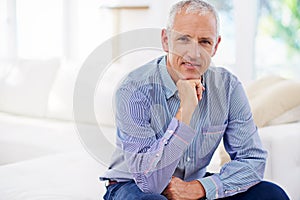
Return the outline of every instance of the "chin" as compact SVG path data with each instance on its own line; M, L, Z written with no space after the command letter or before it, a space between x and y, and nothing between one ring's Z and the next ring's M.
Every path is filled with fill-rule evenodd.
M186 70L182 72L182 79L186 80L195 79L199 79L201 78L201 74L202 74L200 70Z
M196 75L198 76L192 75L183 75L182 79L185 80L198 79L202 78L201 77L201 75Z

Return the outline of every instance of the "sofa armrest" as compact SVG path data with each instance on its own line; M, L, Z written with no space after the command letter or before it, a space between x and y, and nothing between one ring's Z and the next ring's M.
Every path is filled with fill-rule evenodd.
M268 152L268 157L265 176L265 179L276 183L285 189L291 199L300 199L300 191L298 187L300 184L300 148L299 144L300 138L300 123L293 123L289 124L265 127L259 129L259 133L264 147Z

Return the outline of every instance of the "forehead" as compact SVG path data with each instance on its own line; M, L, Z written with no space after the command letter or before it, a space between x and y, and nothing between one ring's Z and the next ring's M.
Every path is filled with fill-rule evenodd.
M205 34L206 36L215 37L216 37L217 31L216 17L210 12L206 12L202 13L196 12L186 13L185 10L180 11L182 12L178 12L175 16L173 26L173 30L176 32L183 34L188 34L192 36L197 35L197 36Z

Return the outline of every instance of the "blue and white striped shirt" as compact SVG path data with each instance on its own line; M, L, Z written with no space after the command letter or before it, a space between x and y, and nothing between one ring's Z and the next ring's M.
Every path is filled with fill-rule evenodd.
M249 104L242 86L235 76L223 68L211 67L203 74L203 84L205 88L202 98L193 114L190 126L179 121L174 117L178 110L180 102L177 87L166 70L166 57L163 56L131 72L122 83L116 94L117 148L113 155L110 167L100 179L104 180L108 179L122 181L134 180L142 191L152 193L161 193L170 181L172 176L176 176L186 181L199 180L205 189L207 199L215 199L233 195L244 191L261 180L263 176L267 153L263 149L256 127L253 121ZM223 138L225 148L231 157L231 162L224 165L218 173L205 177L206 169L214 153L222 138Z

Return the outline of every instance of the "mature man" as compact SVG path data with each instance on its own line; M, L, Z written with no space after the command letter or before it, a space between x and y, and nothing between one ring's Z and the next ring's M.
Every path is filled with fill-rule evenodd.
M216 11L210 4L200 0L180 1L171 8L167 29L162 30L162 47L167 54L131 72L121 85L116 94L117 148L113 156L111 165L101 179L109 181L104 199L151 199L155 200L164 199L217 199L221 198L236 199L288 199L283 190L274 184L262 181L266 159L266 152L262 147L246 96L242 86L236 77L224 69L210 66L210 58L215 55L221 39L219 35L219 23ZM210 174L206 172L206 168L222 138L226 149L232 161L224 165L218 174Z

